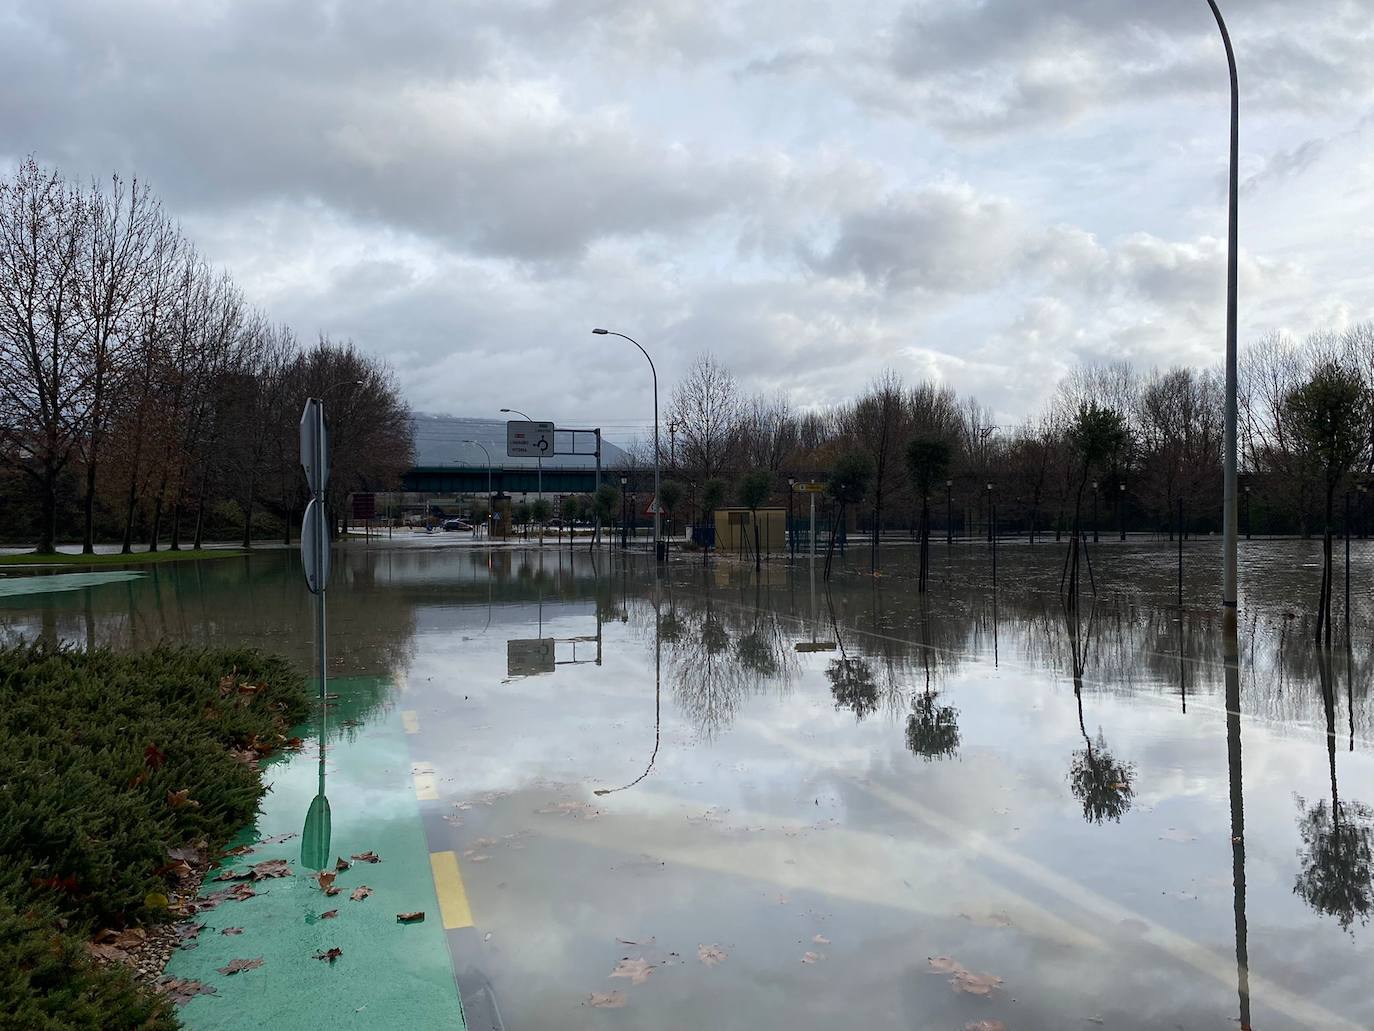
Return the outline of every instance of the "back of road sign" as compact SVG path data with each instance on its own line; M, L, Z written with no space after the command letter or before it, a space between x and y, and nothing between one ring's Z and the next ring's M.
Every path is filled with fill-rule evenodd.
M322 496L329 479L329 440L324 418L322 401L315 398L308 398L300 422L300 458L311 494L316 497Z
M313 594L323 593L329 577L330 565L330 551L324 505L320 498L312 498L307 506L301 532L301 550L307 584Z

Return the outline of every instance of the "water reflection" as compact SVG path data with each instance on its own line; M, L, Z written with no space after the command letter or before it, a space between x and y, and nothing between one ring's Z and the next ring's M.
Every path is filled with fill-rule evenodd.
M1374 854L1370 851L1374 835L1374 810L1362 802L1339 798L1336 755L1337 751L1336 707L1331 648L1320 648L1317 660L1326 724L1326 738L1331 800L1322 799L1311 804L1297 795L1299 834L1302 842L1298 856L1300 867L1293 891L1317 912L1336 918L1343 930L1350 931L1356 921L1365 926L1374 900Z
M1079 728L1086 747L1074 752L1068 777L1072 794L1082 805L1084 819L1091 823L1100 824L1106 821L1118 822L1131 807L1134 791L1133 781L1135 772L1133 764L1118 761L1109 750L1100 726L1095 745L1086 728L1083 701L1083 684L1097 611L1095 602L1090 608L1085 631L1080 634L1080 613L1076 605L1066 605L1065 610Z

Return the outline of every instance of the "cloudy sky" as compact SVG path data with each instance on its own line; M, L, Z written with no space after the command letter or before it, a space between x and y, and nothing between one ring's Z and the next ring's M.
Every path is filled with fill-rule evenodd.
M147 180L210 257L230 270L252 301L308 338L323 330L388 358L417 410L477 416L516 406L536 416L630 430L651 420L647 368L628 343L589 335L600 324L637 336L657 356L664 392L696 353L714 351L750 390L788 389L799 406L843 400L887 367L974 392L1006 422L1033 411L1073 363L1127 357L1142 365L1214 364L1223 348L1227 81L1222 47L1205 0L874 0L861 4L806 0L163 0L0 0L0 165L30 153L78 178L118 171ZM1374 0L1225 0L1243 82L1241 343L1271 329L1335 328L1374 315L1374 279L1368 270L1374 214Z

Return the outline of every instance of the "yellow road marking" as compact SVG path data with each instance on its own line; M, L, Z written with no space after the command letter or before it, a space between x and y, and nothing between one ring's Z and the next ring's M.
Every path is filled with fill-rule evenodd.
M407 734L411 735L418 734L419 730L418 713L414 710L404 710L400 713L406 735Z
M412 776L417 800L438 800L439 796L438 787L438 779L431 763L423 761L412 763Z
M456 856L453 851L431 852L431 864L436 893L439 902L443 926L447 930L473 926L473 918Z

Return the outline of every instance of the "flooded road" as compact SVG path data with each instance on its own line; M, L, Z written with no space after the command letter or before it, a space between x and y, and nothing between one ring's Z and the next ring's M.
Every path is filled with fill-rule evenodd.
M460 985L488 984L508 1028L993 1028L1046 1031L1068 1028L1369 1028L1374 803L1369 687L1374 551L1355 541L1351 629L1329 653L1311 645L1317 542L1243 543L1239 663L1227 670L1215 602L1217 545L1188 542L1181 610L1173 546L1106 543L1093 550L1095 592L1070 619L1058 599L1063 550L1052 543L1000 547L995 570L985 544L936 549L930 594L917 595L913 548L885 548L882 577L869 576L865 549L853 548L828 586L806 560L752 567L683 556L658 577L647 556L554 548L496 551L349 548L338 555L330 593L331 674L376 685L351 722L401 724L429 850L455 853L472 924L448 935ZM159 566L55 589L0 591L0 633L124 647L157 642L252 643L311 666L311 614L296 555L268 551L248 557ZM346 789L329 791L336 815L352 804Z

